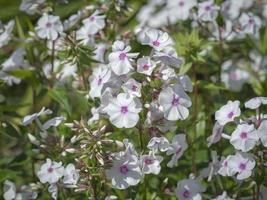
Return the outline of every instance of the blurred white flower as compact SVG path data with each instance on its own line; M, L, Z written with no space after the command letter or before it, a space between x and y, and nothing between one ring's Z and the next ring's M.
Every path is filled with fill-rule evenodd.
M128 155L127 157L122 156L120 157L115 157L117 158L113 160L113 165L110 169L106 170L106 174L109 179L111 179L112 186L115 188L120 189L125 189L131 186L137 185L140 181L142 177L142 174L137 157L133 155L131 156Z
M47 183L47 182L51 184L58 182L58 181L64 174L64 167L63 167L61 162L59 162L51 161L50 159L46 159L46 163L43 164L40 169L37 173L38 178L40 179L41 183Z
M169 10L170 15L168 16L170 21L173 23L177 21L178 20L186 20L189 18L191 9L198 4L196 0L168 0L167 3L167 7Z
M229 157L228 162L229 167L233 170L234 173L237 173L237 178L238 180L242 180L247 178L251 176L253 170L256 164L255 159L254 161L253 157L248 154L244 153L240 153L238 152L233 156Z
M170 46L166 46L168 47L163 48L163 50L159 52L157 50L153 56L153 57L157 62L158 60L161 64L166 65L172 67L178 68L182 65L183 61L182 58L178 58L176 50L172 47Z
M77 29L76 35L76 39L79 41L81 41L81 44L86 45L88 45L93 46L94 44L94 35L97 33L92 29L91 29L86 26L82 26L78 31Z
M22 0L22 1L19 8L21 11L25 12L30 15L35 15L33 14L37 13L38 9L39 6L45 3L46 0Z
M162 90L159 96L158 100L160 105L162 106L164 114L164 117L169 120L179 120L179 119L183 120L187 118L189 114L188 107L190 107L192 103L191 102L190 97L185 93L183 89L180 85L177 84L173 87L168 87Z
M77 183L79 179L79 173L78 171L72 163L69 164L65 167L64 172L63 183L70 186L76 186Z
M257 133L263 146L266 147L267 147L267 121L265 120L263 120L260 124L260 125L257 130Z
M211 200L235 200L231 198L230 198L225 191L222 193L222 194Z
M222 106L217 112L216 110L215 116L215 120L222 126L224 126L226 123L234 121L234 118L240 116L241 112L240 107L239 109L240 102L238 101L228 101L226 105Z
M16 21L12 20L8 22L7 25L6 24L2 30L0 28L0 48L1 48L6 45L7 45L11 38L13 29L14 27L15 22Z
M168 33L164 32L160 30L154 29L150 29L146 31L142 42L143 45L148 45L152 47L157 51L160 51L164 49L164 48L169 46L173 44L173 42Z
M150 151L149 155L142 155L140 158L141 167L142 173L147 174L159 174L159 173L161 169L160 163L162 162L163 158L164 157L155 155L151 152Z
M51 184L48 188L48 192L52 194L51 195L52 199L57 200L58 194L58 189L57 184Z
M48 109L45 109L45 107L43 107L40 112L25 116L22 121L22 124L25 126L31 123L40 116L44 115L48 115L52 113L52 111Z
M229 156L222 161L221 166L218 172L220 175L225 176L233 176L235 174L234 170L230 167L229 166L229 160L232 156L233 155Z
M153 62L149 56L144 56L146 57L139 58L137 61L137 72L150 76L151 75L153 71L156 66L156 63L154 61Z
M210 21L214 21L216 18L218 14L219 8L214 2L214 0L207 0L209 1L205 1L198 4L198 20L204 21L205 22Z
M127 82L122 85L122 90L123 88L124 92L137 97L141 97L141 87L142 87L141 83L138 82L132 78L130 78Z
M98 43L100 44L96 44L95 47L96 48L93 53L96 55L93 56L93 60L94 59L100 62L104 63L105 59L104 60L105 56L105 53L108 47L107 46L105 43Z
M89 77L90 85L90 89L89 93L90 97L94 98L95 97L100 97L102 93L102 89L105 83L108 82L111 76L111 72L109 68L105 65L99 65L98 67L94 68L92 75Z
M114 73L117 75L123 75L129 73L133 68L131 63L132 59L137 57L139 53L128 53L131 49L131 47L129 46L125 46L125 44L121 41L115 41L112 46L112 53L109 54L109 65Z
M92 32L96 33L103 29L105 26L105 15L99 15L100 13L98 10L94 12L90 17L83 20L83 23L87 29L90 29L91 34Z
M267 105L267 97L255 97L245 102L245 107L251 109L256 109L260 107L262 105Z
M134 97L130 96L129 95L124 93L120 93L116 98L110 99L108 106L104 109L107 113L109 116L110 122L114 125L119 128L130 128L134 127L137 123L139 119L139 115L138 114L141 110L139 99L135 101Z
M247 9L252 6L253 2L253 0L237 0L239 1L233 0L227 0L223 2L221 8L222 13L225 18L232 20L236 19L240 14L240 11L243 9Z
M170 145L168 140L164 137L163 136L161 137L155 137L151 138L147 146L147 148L154 151L155 152L159 151L164 152L168 150Z
M210 135L207 139L208 143L208 147L209 147L213 144L218 143L216 142L220 141L222 134L223 130L223 126L221 126L217 121L214 126L212 131L212 135Z
M38 36L43 39L54 40L56 40L59 36L59 35L63 33L63 26L58 16L49 15L46 13L44 13L42 17L38 20L37 25L35 28L35 30Z
M241 25L241 32L243 33L250 34L254 35L257 34L261 26L261 21L259 17L254 15L251 13L242 13L239 19L240 27Z
M51 127L51 126L56 127L60 125L58 124L61 124L65 119L65 117L61 117L63 116L59 117L55 117L49 120L42 125L42 126L45 130Z
M200 200L202 199L201 194L203 191L204 193L204 189L196 180L192 179L185 179L183 180L182 180L177 183L177 187L175 191L176 197L180 200Z
M167 166L172 168L173 167L177 165L177 163L178 159L182 156L184 152L188 147L186 140L186 138L185 134L178 134L177 136L176 134L172 140L172 142L169 147L166 153L168 155L172 155L172 156L171 160L167 163Z

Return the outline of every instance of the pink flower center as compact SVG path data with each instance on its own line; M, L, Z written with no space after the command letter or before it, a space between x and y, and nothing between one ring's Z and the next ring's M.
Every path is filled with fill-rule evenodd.
M239 168L242 172L243 171L246 169L246 164L244 163L240 163Z
M190 197L190 193L189 190L185 190L182 195L183 195L184 198L189 198Z
M179 104L179 98L174 96L171 103L172 103L172 106L178 106Z
M51 167L49 167L47 171L50 173L52 173L54 169Z
M224 167L227 167L228 165L228 161L226 161L223 163Z
M233 112L229 112L231 113L228 113L227 117L230 119L233 117L234 113Z
M97 80L97 84L98 86L102 84L102 78L100 78Z
M147 158L146 160L145 158L145 163L146 165L150 165L154 163L155 162L151 159Z
M120 61L121 60L126 60L124 59L128 56L124 53L121 53L119 56Z
M121 113L124 114L128 113L128 107L126 106L122 106L121 109Z
M150 66L148 64L144 64L143 67L144 70L148 70Z
M52 27L52 23L48 22L47 21L46 26L47 28L51 28Z
M153 41L153 45L157 47L161 44L160 43L157 39L156 41Z
M129 170L127 166L128 165L122 165L120 168L120 172L125 175L127 174Z
M132 89L133 91L137 91L137 86L136 85L132 85Z
M206 5L208 6L205 6L205 11L210 11L211 10L211 6L210 5Z
M184 1L180 1L179 4L180 7L183 7L184 5Z
M247 132L242 132L240 135L241 139L247 139Z
M255 23L254 19L250 17L248 21L249 24L253 25Z
M92 22L95 21L95 17L93 16L92 16L88 19Z
M177 156L181 151L183 149L181 147L177 149L175 153L176 153Z
M231 72L229 75L230 80L237 80L238 78L236 73L235 72Z

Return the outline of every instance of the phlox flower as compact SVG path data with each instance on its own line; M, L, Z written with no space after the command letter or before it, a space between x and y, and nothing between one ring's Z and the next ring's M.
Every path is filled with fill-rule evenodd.
M59 35L63 33L63 26L58 16L49 15L46 13L44 13L42 17L38 20L37 25L35 28L35 30L38 36L43 39L54 40L56 40L57 39Z
M159 151L163 152L167 151L170 145L168 140L164 137L163 136L161 137L155 137L151 138L147 146L147 148L155 152Z
M69 186L73 186L75 187L79 179L79 173L78 171L72 163L69 164L65 167L64 172L63 183Z
M15 22L16 21L12 20L10 21L1 29L0 30L0 48L4 47L3 46L7 45L11 38L13 29L14 27Z
M255 97L245 102L245 107L251 109L256 109L260 107L262 105L267 105L267 97Z
M139 119L139 117L138 113L141 111L140 102L139 100L133 98L135 97L129 96L130 95L124 93L120 93L116 98L110 99L108 106L104 109L107 114L109 115L109 119L112 124L119 128L130 128L134 127L137 123Z
M139 58L137 61L137 72L150 76L155 68L156 66L156 62L155 62L148 56L144 56L146 57Z
M124 92L134 96L141 97L141 87L142 87L141 83L138 82L131 78L128 81L122 85L122 90L123 88Z
M237 0L239 1L233 0L227 0L223 2L221 6L223 8L221 8L223 16L228 19L232 20L236 19L239 16L241 9L247 9L252 6L253 2L253 0Z
M84 24L86 28L92 30L90 31L95 33L94 34L98 32L104 28L105 26L105 15L100 15L100 12L99 11L95 11L90 17L83 20L83 24Z
M113 160L113 164L111 168L107 170L106 169L106 174L109 179L111 179L112 186L115 188L120 189L125 189L131 186L137 185L140 181L142 177L142 173L139 164L137 157L133 155L132 156L128 155L129 156L124 156L118 157L118 156Z
M156 175L160 173L161 168L160 164L164 157L155 155L151 152L147 155L143 155L140 157L141 169L144 174L156 174Z
M237 152L234 156L229 157L228 164L235 174L237 173L237 178L238 180L242 180L247 178L251 176L253 170L256 164L255 159L254 161L253 157L246 153L241 153Z
M201 193L204 192L204 189L196 180L192 179L185 179L183 180L182 180L177 183L177 187L175 191L176 197L180 200L201 200Z
M48 192L52 194L51 195L52 199L57 200L58 198L58 189L57 184L51 184L48 188Z
M191 102L190 97L185 93L183 89L180 85L176 84L175 86L166 88L161 91L158 100L159 104L163 107L164 117L168 120L174 120L172 121L179 120L179 119L183 120L187 118L189 114L188 107L190 107L192 103Z
M185 134L177 134L179 135L175 135L175 136L172 141L172 142L169 147L167 151L166 152L167 155L172 155L172 157L170 161L168 162L167 166L172 168L172 167L176 166L178 159L182 156L184 152L188 147L186 140L186 138Z
M169 8L169 13L170 11L171 15L169 15L169 20L173 23L177 21L178 20L184 20L188 19L190 15L190 11L193 7L197 5L197 1L195 0L168 0L167 3L167 8Z
M121 41L115 41L112 46L112 53L109 54L109 65L114 73L119 76L119 75L123 75L126 74L132 70L133 68L131 63L132 59L137 57L139 53L130 53L128 52L132 49L131 48L130 46L125 46L125 44Z
M239 109L240 102L238 101L228 101L226 105L222 106L217 112L216 110L215 116L215 120L222 126L224 126L226 123L234 121L234 118L240 116L241 112L240 107Z
M169 46L173 44L173 42L168 33L164 32L160 31L162 30L152 29L150 29L146 31L142 42L143 45L148 45L152 47L157 51L160 51L164 49L164 48Z
M222 194L211 200L235 200L231 198L230 198L225 191L222 193Z
M244 124L240 124L240 126L239 124L233 133L232 133L231 137L230 142L235 148L235 149L240 150L244 152L247 152L254 148L259 139L253 124L252 125Z
M37 173L38 178L39 178L42 183L47 183L47 182L51 184L58 182L58 181L64 174L64 167L63 167L61 162L59 162L51 161L50 159L46 159L46 163L43 164L40 169Z
M216 4L215 5L213 0L207 0L209 1L205 1L198 4L198 19L202 21L214 21L216 18L218 14L219 8Z
M260 18L256 16L251 13L242 13L242 14L239 19L240 27L241 25L241 30L243 33L250 34L254 35L257 34L261 26L261 22Z
M76 35L76 39L82 42L81 43L81 44L86 45L88 45L93 46L94 42L94 35L97 33L92 29L91 29L86 26L82 26L78 31L77 29Z
M211 145L216 143L220 141L223 131L223 126L221 126L217 121L214 126L212 131L212 135L210 135L207 139L208 143L208 147L212 146Z
M95 97L100 97L102 93L102 89L104 85L104 84L108 82L111 76L111 72L109 68L105 65L99 65L98 67L94 68L92 75L89 77L90 85L90 89L89 93L90 97L94 98Z
M107 45L104 43L100 43L95 45L95 49L93 53L94 53L93 59L94 59L102 63L104 63L105 55L105 53L107 49Z
M233 176L235 173L233 169L229 166L229 159L233 156L228 156L228 157L224 159L221 163L220 169L219 169L218 173L223 176Z
M22 124L25 126L31 123L33 122L31 121L33 121L39 117L39 116L52 114L52 111L48 109L45 109L45 107L43 107L40 112L25 116L22 121Z
M29 15L35 15L33 14L37 13L38 9L39 6L45 3L45 0L23 0L20 5L19 9L24 12L25 12Z
M263 146L266 147L267 147L267 121L265 120L261 122L260 125L257 130L257 133Z

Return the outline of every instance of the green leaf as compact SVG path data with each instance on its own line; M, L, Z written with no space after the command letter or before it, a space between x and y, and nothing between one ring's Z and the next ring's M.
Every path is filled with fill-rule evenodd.
M61 105L66 112L67 110L68 115L71 115L72 109L68 101L68 98L65 90L63 89L53 89L48 92L49 96Z
M189 71L192 66L192 63L190 62L186 64L185 64L182 66L181 67L179 73L180 75L184 75L185 74Z

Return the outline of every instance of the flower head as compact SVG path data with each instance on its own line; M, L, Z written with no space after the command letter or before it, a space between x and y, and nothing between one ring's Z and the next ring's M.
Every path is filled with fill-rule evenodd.
M180 200L200 200L201 198L201 193L205 191L204 190L203 188L196 180L192 179L186 179L182 180L177 183L177 187L175 191L176 195L176 197Z

